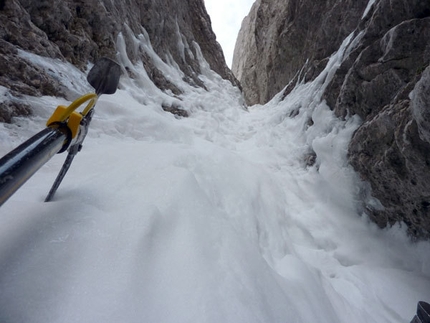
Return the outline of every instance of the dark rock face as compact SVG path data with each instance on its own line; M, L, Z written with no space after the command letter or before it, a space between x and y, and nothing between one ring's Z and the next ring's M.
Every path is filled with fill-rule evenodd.
M391 1L381 0L375 4L371 17L359 26L358 31L365 32L362 41L338 74L332 85L330 97L336 97L336 101L331 103L338 115L357 114L365 121L353 136L349 149L349 158L352 165L372 187L372 193L384 206L383 210L369 209L369 215L382 227L402 220L408 226L410 234L416 237L430 238L430 139L427 135L428 130L429 92L430 81L428 67L430 63L430 3L421 1Z
M368 214L381 227L401 221L407 225L410 233L416 237L429 237L430 227L430 218L429 214L430 198L430 144L421 140L419 137L417 124L412 117L408 100L383 109L371 122L367 122L360 127L351 141L349 151L350 162L363 178L371 184L373 196L377 197L385 209L375 209L368 206Z
M0 85L10 89L12 94L11 102L22 93L32 95L62 95L58 82L18 55L19 48L42 56L68 61L81 69L101 56L115 58L117 36L121 31L127 44L127 53L132 61L142 60L148 73L156 85L163 90L170 89L175 93L179 91L168 81L144 52L132 46L134 37L145 32L144 27L150 38L154 49L162 59L166 61L171 58L178 64L185 76L185 80L196 86L203 86L198 77L200 73L197 50L194 44L198 44L204 57L213 70L236 85L237 81L226 65L222 51L211 28L210 18L206 12L203 0L188 0L184 1L174 0L124 0L120 1L46 0L41 1L23 0L4 0L0 4Z
M413 117L417 123L419 136L421 140L430 143L430 78L430 67L427 67L422 75L421 79L417 83L411 96L411 105Z
M365 33L359 45L337 73L337 78L333 83L327 94L329 105L335 108L337 113L344 116L348 111L357 114L364 119L374 116L386 105L395 100L407 99L409 93L430 61L428 56L429 50L430 23L429 18L415 18L422 13L421 2L415 0L417 8L413 8L413 3L404 2L404 7L399 6L402 1L397 1L396 10L401 11L401 15L397 11L389 12L390 5L395 1L381 1L375 8L374 13L369 20L360 26L357 30ZM386 14L386 10L394 18L388 22L381 24L381 16ZM407 10L414 9L411 13Z
M430 45L430 2L419 0L375 0L372 6L367 8L368 1L326 1L319 3L310 0L292 1L270 1L261 0L256 2L249 16L244 21L235 54L241 61L234 61L233 70L238 75L249 103L264 103L295 78L300 71L305 80L312 80L324 66L328 56L336 50L345 36L352 32L362 37L353 50L338 69L323 97L340 118L355 114L362 118L363 123L353 136L349 148L349 161L364 180L370 184L372 195L380 201L383 207L366 206L370 217L381 227L401 221L407 225L412 236L419 238L430 238ZM287 87L285 96L292 87ZM242 47L247 49L241 54Z

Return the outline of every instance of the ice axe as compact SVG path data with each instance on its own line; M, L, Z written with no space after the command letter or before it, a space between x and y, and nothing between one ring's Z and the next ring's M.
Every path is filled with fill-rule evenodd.
M67 157L45 200L47 202L51 200L68 170L75 156L82 148L82 144L88 132L90 122L94 113L94 107L99 96L103 94L112 94L116 92L121 72L120 66L115 62L107 58L100 58L87 75L87 80L95 90L95 97L91 98L87 108L82 112L83 117L80 123L80 129L77 140L69 148Z
M75 155L81 150L83 142L88 132L88 128L94 113L94 107L100 95L105 94L113 94L117 89L121 72L120 66L112 60L107 58L100 58L88 73L87 80L95 90L95 93L88 93L75 100L68 106L58 106L47 122L47 127L32 137L12 151L0 159L0 206L14 193L42 166L57 153L68 151L67 157L45 201L51 200L68 170ZM87 102L86 107L80 112L76 111L79 107Z

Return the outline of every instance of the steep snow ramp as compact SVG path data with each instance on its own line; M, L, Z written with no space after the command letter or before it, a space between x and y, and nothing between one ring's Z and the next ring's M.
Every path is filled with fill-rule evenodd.
M175 65L158 61L159 67L184 93L176 97L151 86L141 64L131 64L119 42L119 61L133 71L134 79L124 75L116 95L101 97L83 150L76 159L52 203L42 203L65 157L58 154L0 209L0 322L279 322L376 322L406 322L412 319L418 300L430 300L430 262L429 243L409 243L403 227L381 230L369 223L356 202L363 191L360 181L346 162L346 149L350 138L360 121L354 117L340 122L321 99L322 91L349 50L351 36L331 59L323 73L312 83L298 85L288 97L281 101L280 95L264 106L254 106L245 111L239 90L210 70L201 56L202 79L208 91L187 85ZM32 134L32 130L41 128L53 109L65 100L51 97L25 98L35 109L36 116L30 119L18 119L14 125L0 125L0 153L5 153ZM178 118L162 110L160 105L178 103L191 114L189 118ZM49 60L32 55L33 60L40 60L55 73L57 66ZM149 55L154 55L146 37L140 38ZM77 77L75 87L87 86Z

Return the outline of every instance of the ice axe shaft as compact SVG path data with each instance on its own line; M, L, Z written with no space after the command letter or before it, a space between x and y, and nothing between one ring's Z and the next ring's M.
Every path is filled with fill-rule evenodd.
M25 142L9 153L0 160L0 206L12 195L42 166L54 155L60 151L64 142L67 138L67 131L64 129L46 128Z

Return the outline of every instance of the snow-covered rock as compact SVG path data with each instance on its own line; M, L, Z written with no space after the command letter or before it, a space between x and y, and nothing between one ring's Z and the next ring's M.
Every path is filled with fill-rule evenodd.
M300 80L305 82L315 79L327 63L329 58L348 34L354 32L354 42L349 54L342 61L324 95L328 104L340 118L356 114L362 118L363 124L354 135L349 150L349 158L353 166L370 185L372 195L379 200L378 206L365 202L370 217L382 227L399 221L407 224L412 236L430 238L430 180L426 174L430 173L429 141L424 140L423 115L417 117L419 131L412 115L409 94L421 78L421 85L430 81L421 75L430 64L430 2L418 0L329 1L317 2L311 0L289 1L268 1L262 0L255 3L248 17L244 20L235 51L233 69L242 85L245 98L249 103L265 103L282 89L285 98Z
M18 55L17 48L42 56L69 62L83 70L92 62L102 56L117 58L116 42L120 33L126 43L127 55L132 62L143 61L148 74L156 86L163 90L170 91L177 94L179 90L170 82L135 40L140 35L146 35L151 39L153 48L163 61L178 64L187 82L199 86L204 86L199 78L201 71L197 57L199 50L211 68L224 78L238 86L237 80L226 65L222 51L211 28L210 19L205 9L203 0L117 1L106 0L102 1L53 0L47 1L23 1L11 0L3 3L0 12L0 85L10 89L12 96L7 103L0 103L4 106L15 106L20 94L41 95L55 95L70 98L67 92L53 76ZM10 120L9 109L0 109L0 120ZM14 109L16 115L20 110Z

